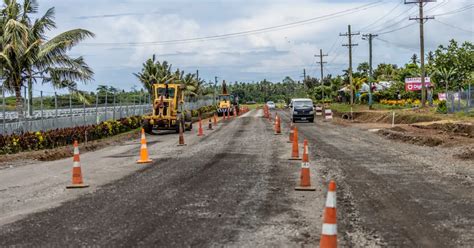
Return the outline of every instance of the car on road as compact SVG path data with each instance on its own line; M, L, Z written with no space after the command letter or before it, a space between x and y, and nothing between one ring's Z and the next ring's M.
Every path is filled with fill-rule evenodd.
M290 109L290 113L292 117L292 121L295 122L298 120L305 121L314 122L315 114L314 105L312 100L308 98L294 98L296 99L292 99L289 105Z
M267 105L269 109L275 109L276 107L275 103L273 101L269 101L265 104Z

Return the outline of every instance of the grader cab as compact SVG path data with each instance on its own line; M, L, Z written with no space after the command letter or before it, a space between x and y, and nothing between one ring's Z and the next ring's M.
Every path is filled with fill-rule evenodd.
M191 112L184 109L184 90L185 86L182 84L165 83L163 84L152 84L153 96L153 109L151 114L143 116L143 127L146 133L153 134L153 131L164 130L175 130L179 132L180 124L181 122L183 130L192 130Z

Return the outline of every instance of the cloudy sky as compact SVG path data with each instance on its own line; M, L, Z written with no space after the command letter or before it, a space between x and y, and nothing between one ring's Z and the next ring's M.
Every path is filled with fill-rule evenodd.
M69 53L75 56L83 56L95 72L95 81L80 87L85 90L92 90L102 83L128 90L139 83L132 73L139 71L143 62L154 53L160 61L165 60L186 71L194 72L198 69L201 77L207 80L214 80L214 76L218 76L220 80L253 82L264 79L278 81L287 76L300 81L304 67L309 75L319 77L319 69L314 56L321 49L328 54L325 73L338 74L348 66L348 49L341 44L347 43L347 38L338 35L347 31L347 25L351 23L353 31L379 33L379 39L374 40L374 63L388 62L404 65L413 53L419 53L418 24L407 19L418 14L416 4L405 5L402 0L361 0L355 1L341 0L152 0L39 0L41 13L55 6L58 29L51 32L51 36L59 32L74 28L84 28L96 33L96 38L87 40ZM427 14L437 16L426 24L426 50L431 50L453 38L462 41L474 41L474 2L470 0L439 0L435 3L428 3L425 9ZM368 60L368 42L355 35L354 42L360 45L354 48L354 65ZM38 85L37 90L54 91L47 87ZM215 37L195 40L202 37Z

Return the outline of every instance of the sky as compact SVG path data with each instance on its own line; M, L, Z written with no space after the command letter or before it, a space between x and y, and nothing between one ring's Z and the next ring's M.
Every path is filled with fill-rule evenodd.
M252 82L265 79L275 82L281 81L286 75L296 80L301 80L305 68L307 75L319 78L320 70L315 56L321 48L326 55L324 73L336 75L348 67L348 48L341 45L347 44L347 38L339 35L347 31L347 25L351 24L353 32L380 34L373 42L374 65L381 63L404 65L414 53L419 54L419 25L408 18L419 15L416 4L404 4L402 0L252 0L86 0L39 0L41 14L55 6L57 29L48 32L49 37L74 28L84 28L96 34L95 38L86 40L68 53L72 56L83 56L95 72L94 81L80 86L82 90L92 91L102 84L128 90L135 86L141 88L140 84L133 74L140 71L143 62L154 54L161 61L166 60L176 68L193 73L198 69L200 77L208 81L217 76L219 80ZM439 0L425 6L426 15L435 16L435 20L429 20L425 26L425 51L435 50L440 44L447 44L450 39L461 41L474 41L474 3L470 0ZM353 36L353 43L359 44L353 50L353 67L362 62L368 61L368 42L360 36ZM188 39L238 33L247 31L253 32L219 38L189 41ZM42 89L47 96L56 90L41 84L35 86L35 96ZM457 11L467 6L465 11ZM184 39L188 42L176 42Z

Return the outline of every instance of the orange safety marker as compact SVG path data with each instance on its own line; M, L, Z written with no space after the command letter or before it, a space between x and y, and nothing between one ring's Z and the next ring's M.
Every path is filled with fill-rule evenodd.
M324 213L322 231L320 242L320 248L337 248L337 228L336 205L336 183L331 180L329 184L325 208Z
M294 126L292 122L290 124L289 139L287 142L287 143L291 143L293 142L294 132Z
M184 139L184 134L182 122L180 122L179 127L179 141L178 146L186 146Z
M215 126L217 126L217 115L215 112L213 117L214 125Z
M229 121L231 116L230 115L230 108L227 108L227 118Z
M196 136L202 136L204 135L202 125L202 121L200 116L199 115L199 118L198 127L199 125L198 130L198 135Z
M90 186L88 185L83 183L83 179L82 174L80 162L80 156L77 139L74 143L73 167L72 174L72 184L65 187L68 188L85 188Z
M153 160L149 159L147 147L147 144L144 130L142 127L141 132L141 140L140 155L140 159L136 161L139 164L147 163L151 163L152 161Z
M276 114L275 115L275 135L280 135L282 134L281 131L280 117Z
M299 156L298 139L298 131L297 127L294 127L294 132L292 148L292 152L290 160L301 160L301 158Z
M310 174L309 152L308 147L308 142L305 138L304 142L303 157L301 167L300 182L300 186L296 187L295 186L295 190L308 191L315 191L315 187L311 187Z

